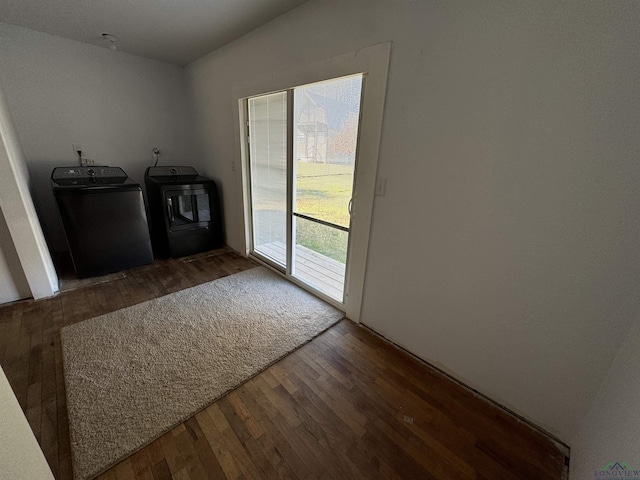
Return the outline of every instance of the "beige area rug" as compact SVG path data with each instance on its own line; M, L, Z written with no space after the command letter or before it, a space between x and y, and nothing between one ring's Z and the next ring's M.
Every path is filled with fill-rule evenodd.
M253 269L88 320L61 330L63 358L74 473L75 479L87 479L97 475L156 438L340 320L344 316L341 312L263 267Z

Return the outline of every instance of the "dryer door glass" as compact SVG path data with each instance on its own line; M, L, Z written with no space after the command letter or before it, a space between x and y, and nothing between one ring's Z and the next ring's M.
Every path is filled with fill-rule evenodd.
M200 222L211 222L210 204L209 195L205 193L195 195L197 211L198 218Z
M204 190L195 190L177 190L166 191L165 195L167 218L169 229L173 231L178 230L206 227L211 222L210 205L210 201L208 193Z
M188 223L197 221L196 211L193 204L194 196L188 195L182 195L177 197L177 214L183 221Z

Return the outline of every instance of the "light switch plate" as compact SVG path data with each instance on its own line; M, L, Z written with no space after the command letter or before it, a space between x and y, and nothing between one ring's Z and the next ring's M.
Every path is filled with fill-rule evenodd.
M386 193L386 186L387 180L386 178L384 179L378 179L376 183L375 191L375 195L378 196L384 196Z

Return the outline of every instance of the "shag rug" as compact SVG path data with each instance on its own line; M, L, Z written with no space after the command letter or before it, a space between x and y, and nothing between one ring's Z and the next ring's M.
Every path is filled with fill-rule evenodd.
M344 316L341 312L262 266L62 328L61 335L74 474L75 479L92 478L147 444L337 322Z

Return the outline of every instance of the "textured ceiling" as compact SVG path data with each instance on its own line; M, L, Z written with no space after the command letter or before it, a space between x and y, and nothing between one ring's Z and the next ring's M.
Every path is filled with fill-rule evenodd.
M308 0L84 0L0 0L0 21L95 45L107 45L101 34L108 33L118 37L118 50L137 55L177 64L184 65L232 41L303 3Z

